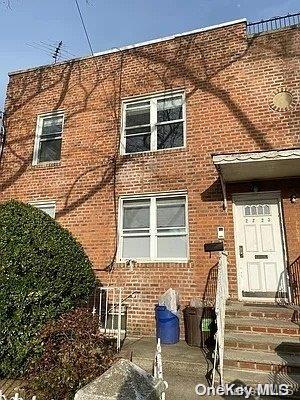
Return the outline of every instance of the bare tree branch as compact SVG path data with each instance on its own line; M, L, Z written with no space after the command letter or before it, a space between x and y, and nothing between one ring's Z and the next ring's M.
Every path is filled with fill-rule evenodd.
M1 3L5 6L11 10L12 9L11 6L11 0L2 0Z

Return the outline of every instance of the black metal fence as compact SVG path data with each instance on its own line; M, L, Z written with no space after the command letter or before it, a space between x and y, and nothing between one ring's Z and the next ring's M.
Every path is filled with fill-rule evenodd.
M295 305L300 306L300 255L294 262L289 265L288 269L290 285L292 298L292 303Z
M259 34L263 32L267 32L282 29L294 27L300 27L300 12L295 14L289 14L285 16L279 17L274 17L267 20L262 20L258 22L247 23L247 31L248 35L255 35Z

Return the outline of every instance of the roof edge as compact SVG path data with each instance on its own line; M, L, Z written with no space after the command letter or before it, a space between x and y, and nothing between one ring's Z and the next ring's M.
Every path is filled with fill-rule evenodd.
M45 68L63 65L72 62L83 60L110 54L132 49L158 43L175 39L181 37L204 32L221 28L241 23L247 23L247 18L230 21L219 24L213 25L206 27L196 29L189 31L160 38L154 39L147 41L135 43L135 44L112 48L110 49L95 53L92 55L75 58L72 58L68 60L54 64L46 64L35 67L28 68L20 70L13 71L8 73L8 76L11 76L19 74L36 70L41 68Z

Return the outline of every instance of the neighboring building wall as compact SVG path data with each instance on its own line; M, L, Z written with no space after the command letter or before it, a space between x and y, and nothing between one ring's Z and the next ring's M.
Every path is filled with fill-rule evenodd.
M209 271L217 262L216 254L211 257L203 251L203 243L215 240L217 226L224 226L226 235L225 245L229 253L230 290L232 298L236 296L236 276L231 202L227 214L223 211L221 188L211 158L213 152L253 151L265 149L300 147L300 118L299 105L300 63L298 52L300 44L300 29L290 29L246 39L244 22L234 25L129 50L11 75L8 90L6 106L7 118L7 136L1 175L1 201L13 198L26 202L48 199L56 201L56 218L64 226L71 230L84 246L94 265L96 274L102 282L125 287L128 294L136 289L142 292L137 298L130 301L129 328L134 333L153 334L154 305L160 295L171 286L180 292L182 304L194 297L202 297L207 285ZM135 265L133 269L116 263L112 274L100 270L111 263L115 250L116 236L114 200L114 175L116 171L116 196L187 189L188 203L190 261L186 263L148 263ZM187 106L187 148L119 157L120 99L167 90L183 88L186 92ZM65 110L66 120L64 129L61 162L47 166L31 166L37 114L57 109ZM292 192L299 194L299 180L260 184L262 189L282 189L289 260L299 256L300 240L299 211L300 202L291 205L289 198ZM273 110L269 103L274 93L283 88L289 89L297 100L289 111L279 112ZM229 193L249 190L250 184L230 185Z

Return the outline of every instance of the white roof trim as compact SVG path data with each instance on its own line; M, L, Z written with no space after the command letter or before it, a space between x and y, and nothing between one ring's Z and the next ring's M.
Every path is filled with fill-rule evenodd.
M43 68L56 66L60 65L65 64L71 61L77 61L87 59L94 57L100 56L140 47L158 43L160 42L172 40L180 37L199 33L217 29L233 25L240 23L246 23L248 19L244 18L243 19L235 20L197 29L185 32L151 40L121 47L117 47L99 52L98 52L93 55L71 59L69 60L54 64L48 64L37 67L30 68L21 70L13 71L8 74L9 76L35 70L39 68L44 67Z
M100 52L95 53L94 56L96 56L108 54L120 51L127 50L135 48L149 45L165 41L176 39L176 38L189 35L203 32L220 28L240 23L245 22L247 22L246 18L242 19L227 22L219 24L193 30L184 32L182 33L155 39L130 45L125 46L118 48L114 48Z
M259 152L239 153L226 154L214 155L212 156L214 165L238 163L247 162L264 161L268 161L282 159L295 159L300 158L300 148L293 149L283 150L259 151Z

